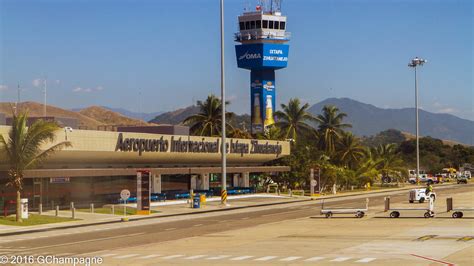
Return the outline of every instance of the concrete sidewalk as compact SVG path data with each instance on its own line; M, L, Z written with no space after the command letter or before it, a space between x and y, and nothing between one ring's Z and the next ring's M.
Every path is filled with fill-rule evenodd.
M340 198L358 195L360 196L372 194L376 194L389 192L406 191L420 186L411 185L401 188L393 188L373 190L349 192L332 195L327 195L315 197L301 196L297 196L289 197L285 195L278 196L274 194L257 194L241 196L230 196L228 202L230 206L224 207L220 205L219 197L215 197L207 202L199 209L192 209L189 204L182 200L177 203L165 204L152 206L152 210L158 212L148 215L137 215L127 216L131 221L135 220L150 219L164 217L180 216L221 211L228 211L246 208L276 205L315 200L336 198ZM4 235L19 234L46 230L72 228L120 222L123 216L118 215L83 212L76 211L75 215L76 219L82 220L68 222L47 224L34 226L14 226L0 225L0 236ZM59 216L64 217L71 217L71 211L59 211ZM442 184L435 187L442 188L455 186L455 184ZM55 215L55 211L42 212L45 215ZM117 209L124 205L116 205Z

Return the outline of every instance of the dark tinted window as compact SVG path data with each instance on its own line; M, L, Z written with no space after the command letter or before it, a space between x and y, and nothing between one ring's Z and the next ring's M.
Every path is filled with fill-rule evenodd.
M274 27L274 22L273 21L269 21L269 29L273 29Z
M279 29L279 21L275 21L274 24L274 29Z
M248 21L244 23L246 24L245 25L247 30L250 29L250 22Z
M239 26L240 30L245 30L245 23L243 22L239 22Z
M257 29L261 29L261 22L263 21L259 20L257 21L256 22L256 27Z
M268 28L268 20L263 20L263 28Z
M280 28L281 30L285 30L286 24L285 22L280 22Z
M251 28L250 26L251 29L255 29L256 24L255 26L256 22L255 21L251 21L250 24Z

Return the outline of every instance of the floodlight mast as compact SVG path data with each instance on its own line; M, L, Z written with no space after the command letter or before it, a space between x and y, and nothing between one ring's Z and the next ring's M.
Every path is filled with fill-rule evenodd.
M416 120L416 181L418 184L419 180L420 165L419 158L419 110L418 95L417 74L417 66L422 66L425 62L426 64L427 60L416 57L412 59L408 66L414 68L415 74L415 98Z

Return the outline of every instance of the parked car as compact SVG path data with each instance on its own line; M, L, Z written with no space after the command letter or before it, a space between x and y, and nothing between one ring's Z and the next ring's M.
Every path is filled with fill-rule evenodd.
M468 182L468 178L464 176L460 176L462 177L458 177L457 180L457 184L467 184Z
M420 174L418 180L419 182L423 183L427 183L431 184L436 183L440 183L442 182L442 178L437 178L439 177L429 175L427 174ZM417 182L416 177L411 177L410 176L409 181L411 184L416 184Z

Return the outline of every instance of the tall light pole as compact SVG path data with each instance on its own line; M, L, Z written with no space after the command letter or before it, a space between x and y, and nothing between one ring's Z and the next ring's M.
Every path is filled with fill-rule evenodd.
M225 113L226 115L225 96L225 86L224 63L224 4L224 0L220 0L220 33L221 63L220 61L221 67L221 91L222 119L221 117L222 123L222 131L221 129L222 138L221 155L222 163L221 176L222 180L221 199L221 205L226 207L227 203L226 178L226 151L227 153L226 144L226 120Z
M418 96L417 75L417 66L421 66L428 61L423 59L416 57L412 59L408 66L414 68L415 74L415 99L416 119L416 180L418 184L419 178L420 165L419 162L419 117Z

